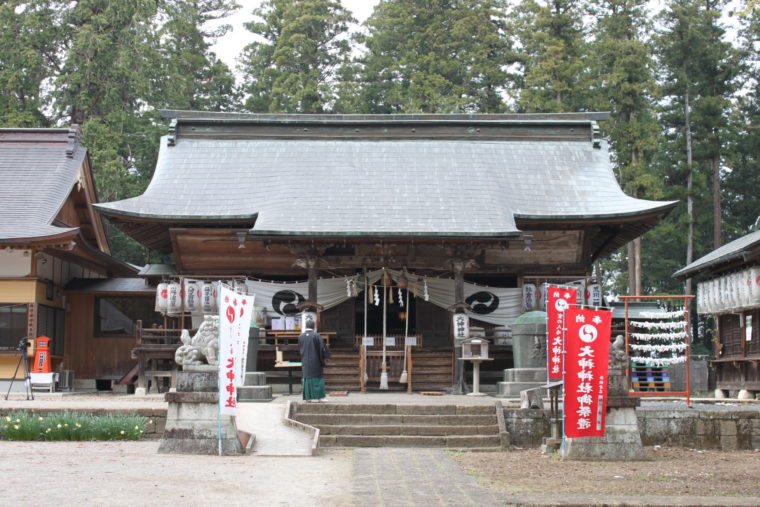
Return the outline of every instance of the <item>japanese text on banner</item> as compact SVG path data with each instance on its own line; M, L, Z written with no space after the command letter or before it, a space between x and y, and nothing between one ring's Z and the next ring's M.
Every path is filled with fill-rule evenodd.
M222 287L219 294L219 391L221 410L221 414L235 415L237 403L237 387L243 385L245 375L249 328L254 305L253 296L237 293L226 287Z
M547 291L547 372L549 381L554 381L561 380L563 375L563 352L564 348L565 324L564 318L565 312L571 305L575 305L577 294L577 289L552 286L548 286Z
M565 436L574 438L579 437L603 437L605 433L608 365L611 329L611 311L569 308L565 313L567 332L565 342L566 353L565 360L564 396Z

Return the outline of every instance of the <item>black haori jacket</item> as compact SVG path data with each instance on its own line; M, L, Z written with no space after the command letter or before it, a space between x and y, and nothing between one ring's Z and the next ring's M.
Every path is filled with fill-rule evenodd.
M320 335L312 330L307 330L299 336L299 347L302 365L303 378L319 378L323 377L323 368L325 365L325 360L332 355Z

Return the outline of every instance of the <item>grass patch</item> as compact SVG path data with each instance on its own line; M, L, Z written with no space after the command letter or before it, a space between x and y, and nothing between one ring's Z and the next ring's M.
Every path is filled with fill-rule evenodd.
M7 440L22 440L71 441L94 440L137 440L141 438L148 422L145 417L132 415L116 415L96 416L89 414L66 412L57 413L41 416L22 411L0 416L0 438Z

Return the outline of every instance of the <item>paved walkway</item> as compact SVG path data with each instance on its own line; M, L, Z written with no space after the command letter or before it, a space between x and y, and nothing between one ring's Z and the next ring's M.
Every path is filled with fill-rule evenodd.
M283 421L285 406L280 404L252 403L239 403L238 408L237 425L238 429L252 433L256 438L252 451L252 455L263 456L312 456L312 440L311 435L303 431L286 425Z
M352 498L355 506L492 506L502 505L491 493L481 486L449 457L446 451L441 449L397 448L356 448L354 452Z

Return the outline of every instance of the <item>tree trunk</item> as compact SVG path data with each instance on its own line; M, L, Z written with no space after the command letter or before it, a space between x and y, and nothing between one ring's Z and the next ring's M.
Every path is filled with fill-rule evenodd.
M713 204L714 226L714 250L722 246L722 221L721 198L720 162L720 158L717 154L711 161L713 184Z
M641 247L640 238L635 238L633 241L629 242L628 247L629 287L629 295L641 295ZM631 152L631 166L636 166L638 162L638 154L635 148ZM632 193L633 197L637 197L638 191L634 188Z
M693 263L694 231L694 210L693 187L692 150L692 135L690 125L690 99L688 87L684 97L684 114L686 137L686 149L688 173L687 182L687 208L688 230L687 242L686 265ZM685 291L686 295L692 295L692 278L687 278L685 285Z
M634 241L630 241L627 245L628 281L628 295L632 296L636 295L636 273L635 250Z
M635 267L635 295L642 295L642 281L641 248L641 237L638 237L633 241L634 245Z

